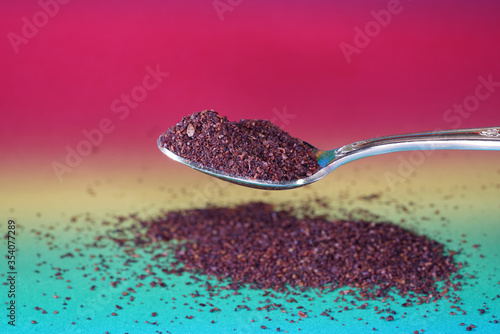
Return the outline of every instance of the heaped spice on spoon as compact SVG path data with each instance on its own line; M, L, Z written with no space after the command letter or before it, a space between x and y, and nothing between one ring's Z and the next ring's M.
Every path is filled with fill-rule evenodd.
M262 180L277 181L291 181L310 176L317 172L320 168L313 154L313 149L302 141L291 136L270 121L264 120L241 120L237 122L230 122L226 117L220 116L213 110L205 110L183 118L181 122L167 130L162 137L162 146L179 156L207 167L233 175Z

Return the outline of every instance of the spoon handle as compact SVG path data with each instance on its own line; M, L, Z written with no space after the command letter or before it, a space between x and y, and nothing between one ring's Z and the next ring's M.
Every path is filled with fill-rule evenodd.
M500 150L500 126L494 127L467 129L427 132L408 134L389 136L360 141L343 146L323 156L331 161L327 161L323 160L323 166L328 165L334 162L338 165L362 158L387 153L404 151L425 150L460 149L467 150Z

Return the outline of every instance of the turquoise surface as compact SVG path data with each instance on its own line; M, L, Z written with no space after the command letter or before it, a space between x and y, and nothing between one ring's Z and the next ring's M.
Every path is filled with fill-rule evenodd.
M453 299L442 299L435 303L403 307L404 299L397 297L383 301L369 301L365 309L356 308L364 303L342 294L348 288L326 293L314 290L286 295L270 291L255 290L244 288L237 291L215 289L213 297L206 289L207 278L202 276L166 275L157 266L168 259L164 245L157 245L156 249L131 249L98 237L108 234L117 235L113 218L81 217L74 223L68 218L51 224L41 217L28 228L19 223L17 234L17 315L15 332L22 333L258 333L274 332L286 333L411 333L422 330L426 333L449 333L466 332L466 326L475 325L474 332L493 333L500 331L500 325L493 322L500 317L500 275L498 263L500 232L498 228L499 207L491 206L484 211L479 201L463 205L468 199L440 197L438 205L432 197L426 201L410 202L395 201L389 192L374 200L355 198L344 199L341 209L322 209L336 218L354 211L361 217L393 221L446 244L448 249L462 252L455 259L467 264L459 273L464 275L463 288L458 292L461 302L453 304ZM381 319L386 313L377 314L374 308L395 310L394 322ZM13 331L4 318L0 325L1 333ZM165 287L149 284L160 280L166 283ZM165 255L152 262L153 254ZM213 285L226 286L213 280L207 280ZM304 311L308 317L299 317L298 311ZM326 309L330 309L329 316L321 315ZM109 225L102 225L103 220L111 221ZM274 304L270 309L257 309ZM482 316L478 309L486 309Z

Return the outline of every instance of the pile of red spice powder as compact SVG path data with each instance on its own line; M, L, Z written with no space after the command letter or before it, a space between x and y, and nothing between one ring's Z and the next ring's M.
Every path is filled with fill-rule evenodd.
M182 241L173 245L176 261L173 265L165 263L164 272L171 273L188 272L215 277L220 280L230 279L235 289L244 284L254 288L279 290L316 288L333 289L349 286L361 289L363 296L375 300L393 290L404 296L416 294L422 302L440 298L443 290L460 290L460 283L453 284L450 277L463 265L453 262L453 251L446 255L443 245L424 236L416 234L392 223L359 221L332 221L322 217L298 217L287 210L277 210L273 205L256 202L233 207L216 207L169 212L153 220L140 222L146 232L138 238L152 242ZM437 281L442 281L445 285L438 289Z

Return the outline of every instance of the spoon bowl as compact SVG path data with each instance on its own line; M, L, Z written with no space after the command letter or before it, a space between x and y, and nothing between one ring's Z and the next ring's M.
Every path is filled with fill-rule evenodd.
M321 150L307 143L312 149L320 168L315 174L301 179L280 182L249 178L230 174L204 166L196 162L184 158L165 148L162 144L163 134L159 137L157 143L160 150L170 158L187 166L204 173L223 180L244 186L261 189L274 190L285 190L305 186L321 179L341 165L366 157L402 151L458 149L459 150L500 150L500 127L481 128L426 132L389 136L359 141L331 150Z

